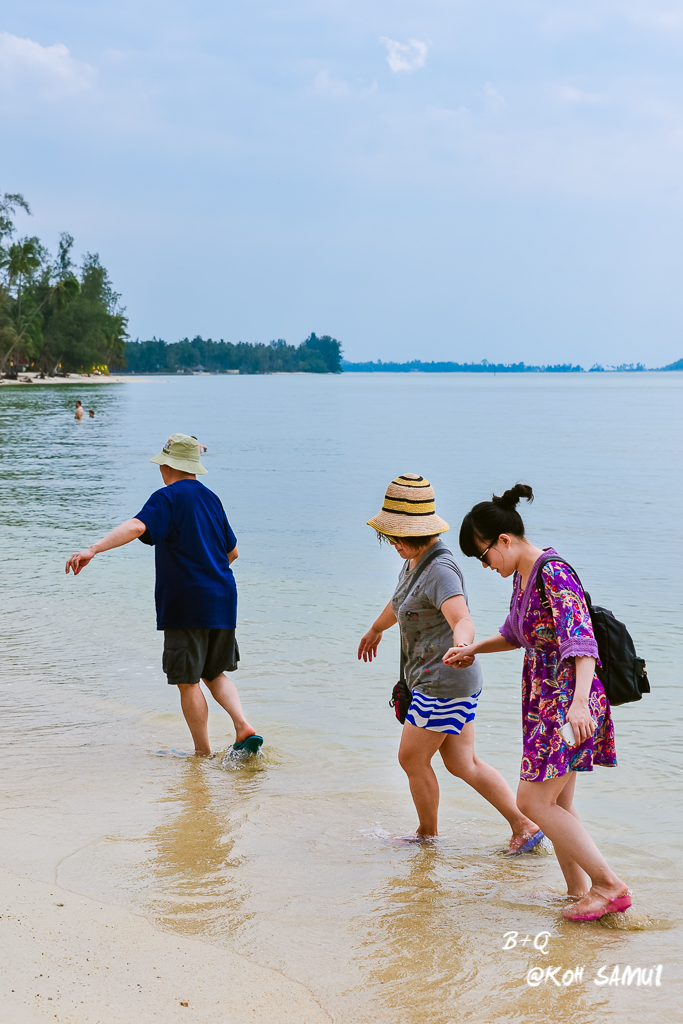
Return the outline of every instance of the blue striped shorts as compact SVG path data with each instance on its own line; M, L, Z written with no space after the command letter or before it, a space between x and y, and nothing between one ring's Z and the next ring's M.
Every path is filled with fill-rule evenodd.
M406 721L417 727L432 731L459 735L464 725L474 720L481 690L467 698L448 699L436 698L425 695L417 691L413 691L412 698L406 717Z

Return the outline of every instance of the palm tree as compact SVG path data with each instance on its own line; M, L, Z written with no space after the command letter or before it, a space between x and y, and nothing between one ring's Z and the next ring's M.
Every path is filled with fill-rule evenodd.
M21 194L5 193L0 200L0 239L6 237L11 237L15 230L14 224L11 218L18 208L31 215L31 211L27 202Z
M20 325L21 319L22 285L32 278L34 273L41 265L45 256L45 252L38 238L33 236L12 244L0 257L0 268L5 269L6 274L10 287L17 285L17 321Z
M10 356L24 337L27 329L35 316L31 316L26 324L22 324L22 300L24 288L44 260L45 252L36 236L13 243L6 249L0 251L0 269L4 270L9 289L16 287L15 304L9 315L9 321L4 325L2 333L10 343L2 364L2 369L4 369Z
M42 302L33 310L28 318L22 324L22 292L27 282L31 281L36 270L45 262L46 252L37 238L33 237L14 243L6 250L0 254L0 268L4 269L9 286L17 286L16 310L12 312L10 319L0 330L0 335L10 343L0 365L0 373L4 371L11 355L24 339L36 316L48 301L62 311L80 291L80 284L72 274L63 278L50 288Z

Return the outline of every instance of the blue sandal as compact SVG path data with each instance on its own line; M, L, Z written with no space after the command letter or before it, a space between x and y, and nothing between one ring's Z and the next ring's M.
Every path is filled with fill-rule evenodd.
M248 736L244 741L233 743L233 750L246 752L252 754L254 754L258 752L264 741L262 736L257 735Z
M517 856L530 851L542 841L544 837L544 833L539 829L534 835L530 836L524 844L518 849L513 851L509 851L509 856Z

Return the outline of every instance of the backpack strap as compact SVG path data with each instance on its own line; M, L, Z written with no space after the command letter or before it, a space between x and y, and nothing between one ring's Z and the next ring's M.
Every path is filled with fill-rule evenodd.
M412 591L420 576L432 561L442 553L437 544L433 549L431 550L415 573L410 583L410 585L403 599L404 602ZM411 571L406 568L406 572ZM462 578L460 572L459 574L462 581Z
M420 576L428 566L441 552L436 544L426 557L415 574L403 599L404 602L412 591ZM401 643L400 662L400 681L405 684L404 658L402 641ZM464 587L464 582L461 574L458 570L458 574ZM410 564L408 559L406 565Z
M591 605L590 596L585 590L578 574L574 568L565 560L558 556L550 555L543 558L538 567L535 582L543 607L550 610L550 603L547 597L542 571L545 565L552 561L566 565L575 575L582 589L590 613Z

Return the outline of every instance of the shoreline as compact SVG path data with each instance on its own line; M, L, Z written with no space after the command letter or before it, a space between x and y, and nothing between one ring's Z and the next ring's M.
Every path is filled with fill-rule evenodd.
M65 377L47 377L43 379L35 372L19 373L19 380L11 380L4 378L0 378L0 386L13 385L25 386L34 384L41 385L88 384L118 384L126 382L127 377L103 374L95 376L90 375L72 374Z
M307 987L270 968L264 967L229 949L159 929L149 919L122 906L97 901L49 883L19 876L4 867L0 868L0 934L3 940L2 1001L13 1024L37 1024L48 1019L68 1024L155 1024L159 1021L212 1024L218 1019L225 1024L273 1024L331 1024L331 1019Z
M149 381L157 379L196 376L216 377L237 376L237 371L205 371L180 374L171 372L138 374L132 373L91 376L76 374L71 374L66 377L45 378L41 379L37 373L22 373L17 381L0 377L0 388L9 385L17 386L92 385L107 385ZM347 375L358 377L399 377L400 371L344 371L340 374L324 373L315 373L307 371L268 371L264 373L240 374L241 377L285 376L340 377ZM515 379L543 376L547 378L548 373L499 373L491 372L487 374L462 371L435 371L413 370L408 372L413 375L426 376L473 377L480 380L485 377L509 377ZM638 372L642 375L658 373L665 373L672 378L683 371L644 370L632 372L628 374L615 371L606 371L600 376L605 377L632 376ZM583 374L565 374L553 373L554 377L577 378L600 377L585 370Z

